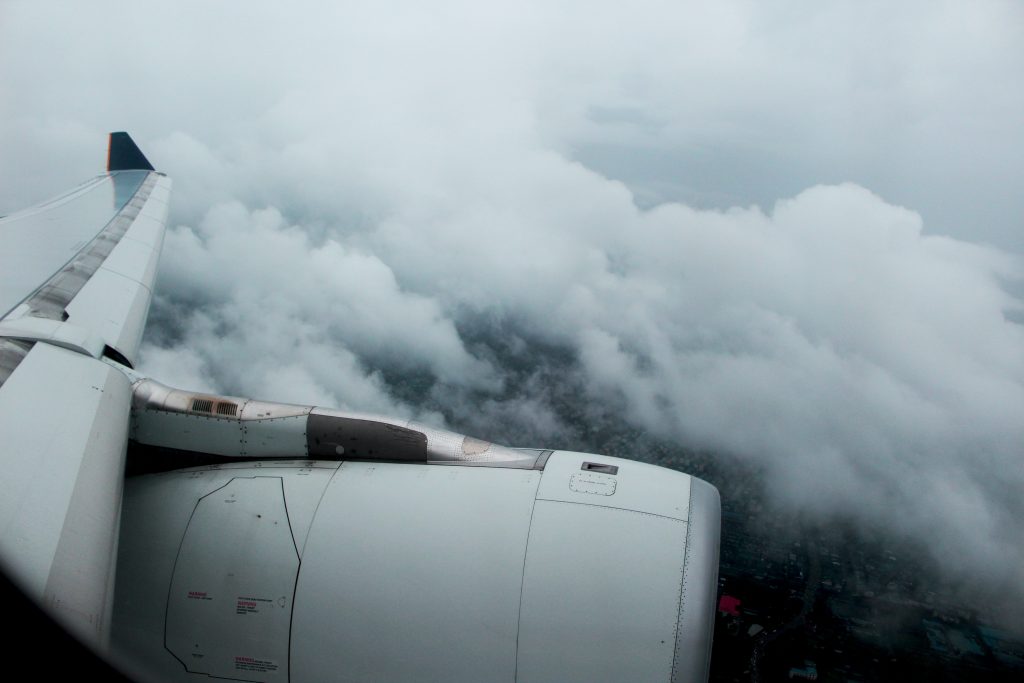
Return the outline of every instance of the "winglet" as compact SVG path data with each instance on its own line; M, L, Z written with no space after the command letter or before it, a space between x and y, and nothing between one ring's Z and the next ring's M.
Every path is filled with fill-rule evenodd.
M155 170L127 132L112 132L109 138L108 157L107 172L126 170Z

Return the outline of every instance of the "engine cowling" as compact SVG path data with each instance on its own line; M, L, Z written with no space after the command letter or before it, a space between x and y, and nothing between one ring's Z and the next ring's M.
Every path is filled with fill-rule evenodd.
M112 649L132 669L154 673L159 680L194 680L194 674L249 681L693 681L707 678L717 578L720 513L718 492L707 483L682 473L629 460L580 453L523 451L536 462L534 468L405 462L298 460L238 462L129 478L126 483L115 597Z

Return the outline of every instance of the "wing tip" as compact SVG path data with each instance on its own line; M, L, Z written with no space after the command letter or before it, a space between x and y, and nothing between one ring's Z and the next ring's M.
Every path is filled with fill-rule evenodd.
M126 170L145 170L154 171L154 168L127 132L120 131L110 133L109 137L107 167L107 172Z

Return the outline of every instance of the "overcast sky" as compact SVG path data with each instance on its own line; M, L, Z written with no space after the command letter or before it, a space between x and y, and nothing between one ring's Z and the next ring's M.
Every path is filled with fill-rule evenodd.
M580 402L621 411L628 422L655 435L759 464L778 505L847 517L923 540L953 577L969 577L1022 594L1024 558L1019 529L1024 517L1024 347L1021 255L1024 251L1024 80L1024 11L1017 2L675 2L620 3L373 3L2 3L0 12L0 215L45 198L102 170L106 132L128 129L156 166L174 178L173 207L143 369L170 383L278 399L415 415L459 429L529 434L571 448L571 429L551 414L551 381L580 387ZM422 393L397 389L393 377L405 373Z

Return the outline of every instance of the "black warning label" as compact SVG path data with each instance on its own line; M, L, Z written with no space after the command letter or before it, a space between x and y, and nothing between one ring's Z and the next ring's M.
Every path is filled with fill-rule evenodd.
M255 658L242 656L236 656L234 659L235 665L235 669L239 671L256 672L272 672L277 671L278 667L277 663L271 660L263 660Z
M236 614L240 615L260 613L262 607L267 607L272 605L272 600L267 598L259 598L244 596L238 596L236 604Z

